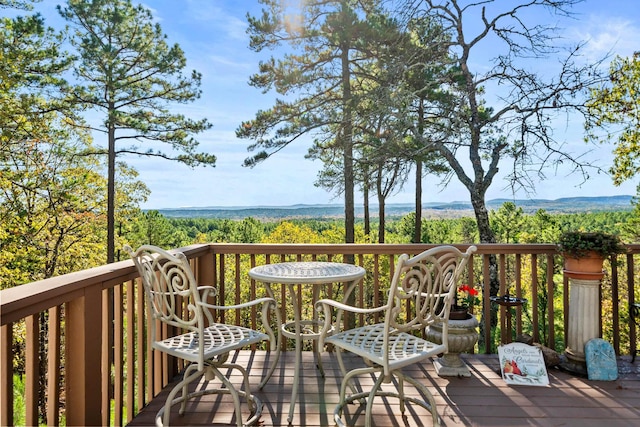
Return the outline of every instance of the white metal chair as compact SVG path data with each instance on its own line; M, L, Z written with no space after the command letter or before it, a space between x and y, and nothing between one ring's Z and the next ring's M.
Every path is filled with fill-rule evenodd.
M399 257L390 288L386 305L375 308L358 308L327 299L316 302L317 309L323 311L325 320L318 345L331 344L337 348L337 357L343 376L341 384L339 402L334 411L334 418L337 426L343 426L342 413L346 404L366 399L365 426L371 426L374 396L391 396L400 399L400 411L404 414L406 400L418 404L431 412L434 426L440 423L434 398L425 385L403 373L402 368L448 351L448 325L446 320L457 291L457 282L472 253L477 249L473 245L464 253L452 246L439 246L411 258L406 253ZM367 325L331 334L332 325L339 326L344 311L372 316L376 313L384 314L384 323ZM428 326L437 321L443 322L442 344L433 343L420 337ZM367 366L347 372L341 354L343 350L362 356ZM358 392L352 381L359 375L374 374L377 378L371 390ZM405 381L410 383L425 397L426 401L405 395L403 387ZM395 378L397 386L393 392L381 390L382 383L391 383ZM346 386L351 387L352 395L346 396Z
M262 402L251 393L246 369L238 364L227 362L230 352L266 340L275 343L275 337L267 321L268 310L276 307L273 298L262 298L238 305L221 306L207 303L207 298L216 295L216 289L210 286L198 286L188 261L182 252L170 253L156 246L144 245L134 252L128 245L124 247L133 260L141 277L151 315L149 323L153 349L163 352L190 362L183 374L183 379L171 390L164 405L156 414L156 425L169 426L171 406L181 402L180 414L184 413L188 398L211 393L230 394L233 398L236 422L238 426L254 424L262 414ZM262 316L266 334L245 327L214 322L211 310L229 310L243 309L262 304ZM206 380L219 379L222 383L222 387L189 392L189 384L203 376ZM238 390L220 370L235 369L243 374L243 390ZM157 320L172 327L178 335L162 337L162 328L156 326ZM240 398L245 397L250 410L249 418L243 423ZM176 398L181 391L181 396Z

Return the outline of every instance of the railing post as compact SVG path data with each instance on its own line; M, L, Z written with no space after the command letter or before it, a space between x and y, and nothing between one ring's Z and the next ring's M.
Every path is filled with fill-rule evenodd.
M101 411L102 391L101 384L101 352L108 350L102 348L100 329L101 325L102 308L101 287L95 286L85 289L84 295L71 301L66 304L65 341L66 367L65 371L66 385L66 425L102 425Z

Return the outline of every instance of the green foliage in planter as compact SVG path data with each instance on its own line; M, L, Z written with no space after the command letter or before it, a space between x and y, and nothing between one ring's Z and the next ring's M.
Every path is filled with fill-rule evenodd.
M581 258L586 256L588 252L592 251L605 258L609 256L625 252L625 247L623 243L617 235L610 234L602 232L593 232L567 231L561 234L558 245L559 251L563 256L568 257Z

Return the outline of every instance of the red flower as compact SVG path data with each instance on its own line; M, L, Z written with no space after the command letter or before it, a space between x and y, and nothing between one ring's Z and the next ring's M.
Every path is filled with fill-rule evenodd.
M469 284L463 284L458 289L458 296L460 297L460 301L456 301L456 305L469 307L474 305L478 302L479 291L472 286L467 285Z

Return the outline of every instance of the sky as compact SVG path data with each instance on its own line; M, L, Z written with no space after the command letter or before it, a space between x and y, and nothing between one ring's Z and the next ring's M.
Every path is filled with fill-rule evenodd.
M206 118L214 125L211 129L196 136L200 144L198 150L215 154L217 158L216 166L191 168L177 163L155 158L127 157L122 159L138 170L140 179L150 188L151 194L141 208L148 209L217 206L283 206L299 204L343 204L342 198L314 186L321 163L304 158L311 143L309 139L297 141L265 161L252 168L242 167L244 159L252 154L246 150L251 141L236 138L235 130L242 121L254 118L257 111L271 107L277 95L264 93L248 84L249 77L258 71L258 62L267 58L271 53L257 53L249 49L246 14L260 15L261 6L257 0L146 0L142 3L150 9L171 44L178 43L187 57L187 73L194 69L202 74L202 97L190 104L175 107L192 119ZM609 52L614 55L627 56L640 49L640 8L636 0L588 0L572 9L578 16L572 20L560 20L547 14L539 14L540 23L557 23L563 28L562 37L567 43L587 42L583 54L587 57L598 58ZM535 183L535 194L513 193L500 174L487 192L487 200L498 198L517 199L537 198L546 199L580 196L635 195L637 179L616 188L607 174L595 174L584 184L581 177L568 170L545 170L546 180ZM575 153L582 153L606 170L612 163L612 145L588 145L582 141L582 122L569 120L560 124L558 131L566 134L568 146ZM445 188L437 177L428 176L423 179L423 202L469 201L468 191L453 178ZM63 22L55 10L56 0L45 0L37 7L50 25L56 27ZM413 185L410 181L403 189L390 197L387 203L414 203ZM356 204L361 203L362 197L356 194ZM507 170L509 165L505 163L501 169Z

